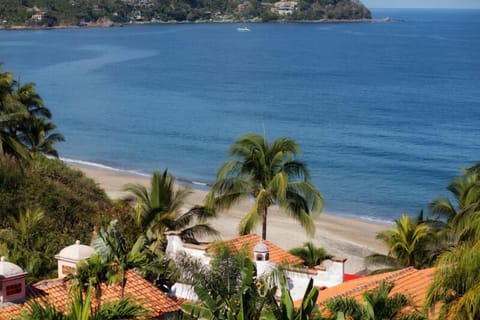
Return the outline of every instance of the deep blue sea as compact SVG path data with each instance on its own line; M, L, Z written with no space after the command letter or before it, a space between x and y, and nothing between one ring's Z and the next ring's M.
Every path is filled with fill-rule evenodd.
M373 10L374 16L401 19L405 22L381 23L268 24L247 24L251 32L236 32L237 24L161 25L135 26L121 28L0 32L0 61L4 62L3 70L13 71L21 83L33 81L54 115L54 121L68 141L57 146L62 157L147 174L154 170L167 168L179 178L205 183L212 182L218 168L227 158L227 150L236 138L249 131L264 134L270 139L285 135L298 141L303 151L302 158L309 166L313 180L326 200L326 212L372 219L392 220L404 212L414 215L436 197L449 194L445 189L451 179L460 174L460 169L480 160L480 10Z

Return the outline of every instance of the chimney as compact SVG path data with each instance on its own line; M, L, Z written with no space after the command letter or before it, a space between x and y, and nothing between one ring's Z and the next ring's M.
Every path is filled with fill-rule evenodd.
M269 249L267 245L262 241L260 241L260 242L256 244L253 250L253 255L257 270L257 275L260 276L267 274L270 270L271 268L271 264L269 260Z
M67 247L61 250L60 253L55 256L58 262L58 277L63 278L69 274L74 273L77 267L77 263L83 260L87 259L95 253L95 249L89 246L80 244L79 239L74 244Z
M25 281L27 273L22 270L18 265L6 261L5 257L2 256L0 259L0 303L17 301L25 299L26 289L26 281Z

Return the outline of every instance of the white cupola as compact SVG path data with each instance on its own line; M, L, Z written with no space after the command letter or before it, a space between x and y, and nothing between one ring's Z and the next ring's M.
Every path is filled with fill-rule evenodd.
M87 259L95 253L95 249L89 246L81 244L78 239L74 244L67 247L61 250L60 253L55 256L58 262L58 277L63 278L69 274L73 273L76 269L78 261L79 262Z
M257 261L268 261L269 259L269 249L267 245L262 241L260 241L260 242L256 244L253 250L254 252L254 260Z
M27 273L22 270L19 266L13 263L6 261L5 257L2 256L0 259L0 303L5 302L10 302L24 299L26 290L25 289L25 281Z
M253 249L253 255L257 270L257 275L260 276L265 275L263 274L268 274L272 268L273 267L269 260L269 249L267 245L262 241L258 242Z

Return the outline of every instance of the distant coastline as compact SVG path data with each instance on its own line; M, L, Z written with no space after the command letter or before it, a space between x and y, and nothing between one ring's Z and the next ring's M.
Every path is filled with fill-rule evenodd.
M274 24L312 24L345 23L379 23L406 22L402 19L394 19L387 17L382 18L368 19L332 19L310 20L297 20L293 21L289 20L281 20L264 22L252 20L250 21L239 20L225 21L196 21L192 22L188 21L143 22L121 23L94 23L86 25L61 25L49 27L47 26L25 26L21 25L11 26L0 26L0 31L6 31L10 30L14 31L31 30L50 30L73 29L84 29L107 28L112 28L129 27L149 25L185 25L208 24L261 24L265 23Z

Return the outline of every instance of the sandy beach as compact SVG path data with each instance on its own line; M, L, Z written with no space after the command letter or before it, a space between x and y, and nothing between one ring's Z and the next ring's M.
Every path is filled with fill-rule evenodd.
M285 249L301 246L305 242L311 240L317 246L323 247L332 255L348 259L345 265L345 273L357 273L365 268L363 261L364 257L374 252L380 252L385 253L386 249L375 237L378 232L385 229L388 225L365 220L342 217L322 213L316 220L316 235L311 239L306 236L298 224L280 211L279 209L274 207L269 210L269 216L267 234L268 240ZM137 183L147 186L149 185L149 178L136 175L130 175L123 172L75 165L74 167L81 170L89 177L95 180L101 188L103 188L111 199L119 199L126 195L121 188L127 183ZM249 203L245 201L226 212L220 212L217 219L210 222L220 233L222 239L228 239L237 236L237 227L241 218L249 208ZM206 192L201 190L193 190L192 195L187 199L186 208L203 203ZM260 226L256 233L261 234Z

